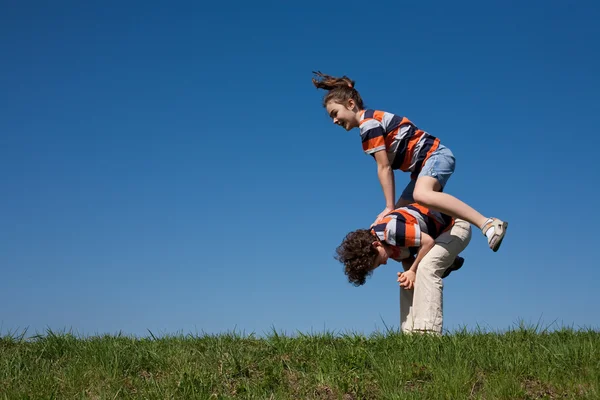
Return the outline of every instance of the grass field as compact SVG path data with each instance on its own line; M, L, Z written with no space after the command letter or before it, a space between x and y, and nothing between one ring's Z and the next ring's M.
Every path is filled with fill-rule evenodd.
M154 337L151 333L145 338L118 335L76 338L73 334L48 332L28 338L23 334L6 334L0 338L0 399L122 399L137 398L160 399L368 399L600 399L600 332L593 330L575 330L564 328L550 332L521 327L498 333L457 331L441 337L406 335L393 331L369 335L328 333L283 335L274 331L263 337L235 334Z

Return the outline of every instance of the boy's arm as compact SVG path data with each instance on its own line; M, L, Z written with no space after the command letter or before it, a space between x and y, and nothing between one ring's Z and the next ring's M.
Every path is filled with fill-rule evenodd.
M416 256L416 257L408 269L403 263L405 271L404 273L398 274L398 282L400 282L400 286L406 289L413 289L416 279L416 273L420 262L423 258L435 245L435 240L429 235L421 231L421 245Z
M388 213L394 210L395 206L395 183L394 174L388 158L386 150L382 150L374 153L374 157L377 163L377 171L379 180L383 190L386 207L378 216L374 223L376 223Z
M433 248L435 244L435 240L431 236L424 232L421 232L421 245L419 249L415 259L412 265L409 270L416 273L418 266L420 262L427 253Z

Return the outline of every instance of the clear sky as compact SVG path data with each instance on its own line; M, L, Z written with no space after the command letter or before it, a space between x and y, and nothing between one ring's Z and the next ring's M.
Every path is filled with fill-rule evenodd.
M130 335L238 332L262 335L274 329L289 334L329 331L369 333L399 326L399 291L395 278L401 264L390 262L359 288L349 285L333 252L346 233L369 224L385 205L374 161L362 152L358 130L347 132L332 124L321 104L323 93L311 85L312 70L352 77L368 106L406 116L448 146L457 157L457 170L445 189L486 214L509 221L508 234L499 252L491 252L483 235L475 228L464 267L444 281L445 328L504 330L523 322L545 326L599 327L600 319L598 241L598 166L600 93L600 5L593 1L467 2L293 2L63 2L58 3L4 1L0 18L0 197L0 333L28 328L30 333L69 330L82 335L123 332ZM397 195L407 183L409 174L396 174Z

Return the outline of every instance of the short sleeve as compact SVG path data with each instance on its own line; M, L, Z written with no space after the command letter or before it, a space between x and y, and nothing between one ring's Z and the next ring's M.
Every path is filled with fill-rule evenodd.
M385 131L381 122L375 119L371 118L361 122L360 127L360 134L362 143L363 151L368 154L372 154L378 151L386 149L385 142Z

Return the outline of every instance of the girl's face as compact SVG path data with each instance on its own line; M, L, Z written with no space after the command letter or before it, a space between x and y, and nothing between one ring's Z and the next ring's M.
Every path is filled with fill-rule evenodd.
M359 121L358 112L360 112L351 98L345 106L341 104L333 101L329 101L326 106L327 112L332 119L334 124L336 124L342 127L348 131L359 126Z

